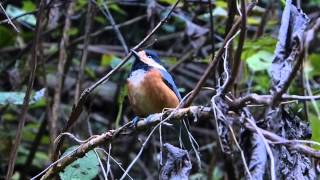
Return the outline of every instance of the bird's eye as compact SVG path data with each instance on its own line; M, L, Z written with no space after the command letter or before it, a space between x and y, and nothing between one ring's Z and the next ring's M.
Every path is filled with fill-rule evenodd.
M150 55L146 57L148 57L148 58L152 59L152 57Z

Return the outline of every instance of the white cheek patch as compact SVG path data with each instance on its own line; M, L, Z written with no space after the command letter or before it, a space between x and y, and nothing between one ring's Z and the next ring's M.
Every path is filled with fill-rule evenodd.
M167 70L161 65L157 63L152 59L148 58L151 59L149 61L151 62L147 64L158 69L161 69L165 71Z
M128 79L129 82L134 86L140 86L144 79L146 72L145 70L141 69L133 71Z
M152 67L166 71L166 69L161 65L155 61L151 58L148 57L144 51L142 51L138 52L138 53L140 60Z

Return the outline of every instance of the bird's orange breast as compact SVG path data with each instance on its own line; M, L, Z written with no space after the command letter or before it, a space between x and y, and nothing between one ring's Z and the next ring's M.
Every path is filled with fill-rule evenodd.
M159 71L155 69L151 69L153 70L148 71L143 74L137 74L133 76L128 79L128 94L130 103L136 115L141 117L145 117L151 114L156 113L160 113L165 108L174 108L178 106L179 100L173 91L164 83L161 75Z

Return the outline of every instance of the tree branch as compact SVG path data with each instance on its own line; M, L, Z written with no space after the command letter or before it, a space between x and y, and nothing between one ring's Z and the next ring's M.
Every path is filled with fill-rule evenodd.
M14 169L15 164L17 155L17 151L19 146L21 142L22 130L25 124L26 120L26 116L29 106L29 102L34 82L37 65L38 59L38 51L41 51L40 47L41 39L41 34L42 32L45 15L44 9L45 5L45 1L41 0L39 6L39 11L37 17L36 33L34 38L34 42L32 52L31 63L31 69L26 92L24 99L23 104L22 110L19 116L18 121L19 122L16 133L14 146L12 148L10 154L9 163L6 178L6 180L10 180L12 176Z
M72 110L71 114L67 123L63 130L63 132L65 132L69 131L73 124L75 123L79 116L82 111L83 106L91 92L103 83L105 82L116 72L128 61L132 54L131 50L130 52L123 60L120 64L119 64L106 75L99 80L91 86L83 91L78 102L75 105ZM157 25L140 43L135 46L132 50L137 50L138 49L147 41L151 38L151 37L167 20L180 1L181 0L177 0L176 2L165 17L160 21ZM58 143L57 145L54 153L56 157L58 157L59 151L63 143L64 139L63 137Z

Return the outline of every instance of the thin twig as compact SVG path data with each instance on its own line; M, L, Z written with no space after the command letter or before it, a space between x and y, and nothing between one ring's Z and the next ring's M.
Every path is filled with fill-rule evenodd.
M227 82L225 86L223 87L222 94L223 94L229 91L235 80L238 74L239 68L240 70L241 56L246 36L246 28L247 16L245 8L246 8L244 0L241 0L241 29L238 42L238 46L236 52L233 63L232 64L232 69L230 78Z
M81 59L80 66L78 74L75 92L75 104L77 103L80 95L82 84L82 82L84 71L85 66L87 61L88 53L88 47L90 42L90 38L89 36L91 28L92 22L92 16L94 16L94 9L92 4L90 0L88 3L86 18L85 29L85 35L83 49Z
M261 131L257 126L253 120L250 119L252 118L245 118L247 122L249 122L250 125L255 129L257 134L259 135L263 142L266 148L267 152L269 156L270 162L271 180L276 180L275 163L273 154L269 144L268 143L266 139Z
M105 150L102 148L94 148L101 151L107 155L108 157L109 158L116 163L123 172L125 172L125 170L122 166L121 163L120 163L114 158L110 155L110 151L109 153ZM134 179L128 174L128 177L132 180Z
M31 69L28 82L26 93L24 98L22 110L19 116L18 121L19 122L16 133L14 146L12 147L9 160L7 173L6 178L6 180L10 180L12 176L14 169L15 164L17 155L17 151L19 146L21 142L22 130L25 124L26 120L26 116L29 106L29 102L34 82L36 71L38 59L38 51L41 51L41 48L39 48L41 41L41 35L43 27L44 18L45 18L44 14L45 14L44 10L45 4L44 0L41 0L39 6L39 11L37 17L36 33L32 50L32 53L30 65Z
M60 106L61 96L63 86L65 70L65 66L67 62L68 57L67 52L67 48L69 44L69 33L68 33L71 27L71 16L73 15L75 6L75 2L71 2L67 8L67 13L65 18L63 30L62 35L59 46L59 60L57 70L58 71L56 76L57 82L55 89L53 98L52 113L50 120L50 135L51 143L52 141L53 143L57 136L57 122L58 122ZM55 152L52 156L52 159L55 160L59 157L58 156ZM54 146L54 145L52 143L53 149L52 147L54 153Z
M224 51L224 48L229 39L237 32L241 22L241 18L238 18L236 22L232 27L226 37L221 48L219 50L216 56L212 57L213 58L199 81L193 91L193 92L187 100L183 105L182 107L185 107L190 106L193 100L200 91L206 80L212 72L214 69L218 61L221 57ZM252 10L256 3L254 2L250 4L249 4L246 10L247 15Z
M209 10L210 20L210 31L211 47L211 52L213 58L215 55L215 47L214 32L215 32L214 29L214 23L213 10L211 0L209 0L208 3Z
M1 9L4 13L7 19L9 24L13 27L15 31L19 33L19 31L12 21L10 17L9 17L1 3L0 1L0 7Z
M107 14L104 15L107 17L111 24L118 38L118 39L122 45L124 49L126 54L127 54L129 53L129 49L125 41L123 36L118 27L117 27L112 15L110 12L107 4L106 1L103 1L102 4Z
M123 27L128 26L141 20L147 17L147 15L143 15L136 17L122 23L115 25L118 29ZM106 31L111 30L113 30L113 26L112 25L110 26L105 26L105 27L94 32L90 34L90 38L95 37L101 34ZM82 41L83 39L84 41L85 36L81 36L73 40L70 44L71 45L77 44L78 43Z
M208 118L212 118L212 111L210 107L192 106L191 107L180 109L176 109L167 111L162 114L158 114L152 115L152 121L144 122L146 121L139 121L137 125L138 128L133 128L131 123L126 124L123 126L115 130L110 130L100 135L97 135L93 137L88 141L80 145L78 149L72 153L60 158L59 162L55 162L47 168L40 174L33 178L38 177L44 173L46 173L41 179L47 179L51 177L62 170L67 166L79 158L83 157L84 154L97 147L102 144L106 144L110 143L114 139L123 135L128 135L127 131L128 132L133 132L139 129L144 129L147 127L153 127L158 124L164 123L170 119L165 119L161 121L161 117L167 117L171 116L170 120L180 121L184 118L193 119L196 117L200 120L208 120ZM272 144L280 143L286 146L290 147L290 149L298 151L316 158L320 158L320 152L302 144L319 144L311 141L297 140L288 140L277 135L272 132L256 127L250 123L245 123L244 126L247 129L253 132L261 131L260 132L266 140L268 145L268 141ZM59 166L53 166L58 163L59 163ZM114 159L110 156L111 160ZM122 168L123 172L125 170ZM116 164L120 165L119 163Z
M246 161L244 153L237 140L233 130L231 126L229 125L228 127L231 133L233 139L237 147L241 154L241 159L242 157L243 164L248 175L250 179L251 180L252 180L252 176L249 169L247 164Z
M120 64L119 64L107 74L91 86L83 91L81 95L79 100L72 110L71 114L67 123L63 130L63 132L65 132L69 131L73 124L75 123L79 116L82 111L83 106L91 92L103 83L105 82L127 62L133 53L130 50L130 53L124 58ZM177 0L177 1L173 6L168 13L157 25L142 41L133 48L133 50L136 50L140 48L145 42L149 40L154 33L165 23L175 8L178 4L180 0ZM56 157L59 153L59 149L60 150L63 143L63 139L61 139L57 145L54 155L55 153Z

